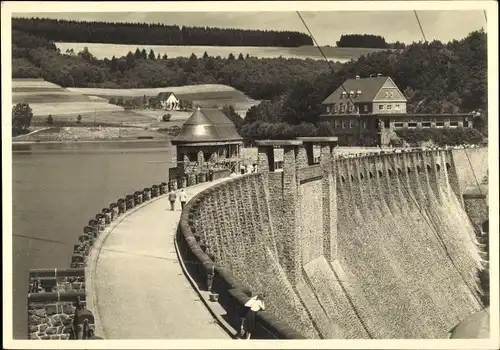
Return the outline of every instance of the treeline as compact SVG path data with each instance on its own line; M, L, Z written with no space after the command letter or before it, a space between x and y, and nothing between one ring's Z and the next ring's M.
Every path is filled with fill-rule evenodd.
M160 57L152 51L136 50L123 57L101 60L97 59L88 51L62 53L47 43L46 39L37 37L20 31L13 31L13 78L41 78L65 87L133 88L143 88L187 85L192 84L223 84L231 86L243 92L254 99L273 99L281 95L299 78L313 80L318 74L328 71L328 65L323 61L310 59L306 60L277 58L261 59L240 54L236 55L231 54L228 58L212 57L205 53L201 58L193 54L189 57L169 58L165 55ZM338 63L334 67L339 68L342 64Z
M345 34L340 36L340 40L336 42L337 47L367 48L397 49L401 49L407 46L403 43L398 41L394 43L387 43L384 37L379 35L365 34Z
M76 42L149 45L190 45L213 46L264 46L287 47L297 47L305 45L314 45L311 37L303 33L292 31L272 31L245 29L228 29L204 27L192 27L173 25L138 23L118 23L91 21L82 21L32 18L12 18L12 29L27 32L57 42Z
M300 127L303 136L312 136L325 131L327 127L321 123L320 115L323 111L321 104L327 96L337 89L342 82L357 75L365 77L378 72L391 77L408 100L407 107L408 113L467 113L475 111L474 128L487 137L488 132L487 125L487 67L486 34L481 30L470 33L466 38L445 43L434 41L430 43L413 43L402 50L375 52L346 63L334 73L327 71L312 79L306 78L291 85L284 94L272 101L263 101L248 111L242 130L243 136L249 139L262 139L270 137L270 133L276 132L277 137L282 137L282 133L273 130L270 124L286 123L296 130Z

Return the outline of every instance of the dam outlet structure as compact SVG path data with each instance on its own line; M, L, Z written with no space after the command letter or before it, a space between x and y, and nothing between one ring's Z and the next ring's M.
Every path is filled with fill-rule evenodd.
M487 217L487 207L474 196L463 196L466 188L472 185L475 177L485 177L487 170L487 149L390 152L372 153L351 158L340 158L335 151L336 138L324 137L258 141L258 172L229 179L200 193L189 202L182 214L176 238L182 260L199 262L186 267L200 286L206 289L208 280L212 281L210 290L219 296L218 302L227 310L227 322L239 330L244 305L251 294L265 293L266 310L257 313L254 338L379 339L447 338L454 327L467 317L483 309L482 294L478 276L484 265L477 238L477 229ZM283 168L275 169L274 148L283 148ZM474 168L472 177L463 152L469 152ZM313 156L313 147L319 147L321 152L319 160Z

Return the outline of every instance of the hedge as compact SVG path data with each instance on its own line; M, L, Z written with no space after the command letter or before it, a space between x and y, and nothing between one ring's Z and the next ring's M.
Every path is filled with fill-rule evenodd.
M395 130L396 134L402 139L412 146L417 146L426 141L430 141L439 146L450 145L473 144L480 144L485 137L475 129L458 127L459 128L448 128L438 129L434 128L424 129L409 129L407 128Z

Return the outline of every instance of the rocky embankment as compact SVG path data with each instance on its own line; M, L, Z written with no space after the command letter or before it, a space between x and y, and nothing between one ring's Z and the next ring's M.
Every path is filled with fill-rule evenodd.
M135 127L51 127L32 133L18 136L13 138L13 143L30 142L59 142L82 141L100 141L123 140L151 139L162 140L173 133L169 130L146 129Z

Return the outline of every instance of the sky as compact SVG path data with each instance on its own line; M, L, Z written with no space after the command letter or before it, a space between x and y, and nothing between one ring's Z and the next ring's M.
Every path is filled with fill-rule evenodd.
M295 12L104 12L72 13L68 12L54 13L45 12L43 13L14 13L12 17L36 17L81 20L93 21L158 23L192 26L273 30L292 30L306 33L306 29ZM381 35L389 42L399 41L409 43L423 39L413 11L319 11L315 12L300 12L319 45L329 45L334 46L342 34L356 33ZM458 11L426 10L417 11L425 34L428 40L436 39L445 42L455 39L462 39L469 33L482 27L486 28L485 17L482 10L462 10Z

